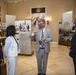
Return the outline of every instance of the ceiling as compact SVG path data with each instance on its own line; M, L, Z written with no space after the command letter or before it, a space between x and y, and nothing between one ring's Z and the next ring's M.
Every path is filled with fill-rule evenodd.
M36 0L3 0L9 3L15 3L19 2L30 1L38 1Z

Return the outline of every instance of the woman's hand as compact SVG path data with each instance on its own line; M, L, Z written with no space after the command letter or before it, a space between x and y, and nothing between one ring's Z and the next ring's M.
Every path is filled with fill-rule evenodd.
M4 63L4 59L1 59L2 63L0 65L1 67Z

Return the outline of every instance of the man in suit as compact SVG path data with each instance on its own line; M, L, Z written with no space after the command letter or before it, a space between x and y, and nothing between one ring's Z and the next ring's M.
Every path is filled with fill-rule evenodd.
M76 75L76 32L75 32L72 37L71 44L70 52L70 56L73 58L73 62L74 66L75 74Z
M3 65L4 61L2 48L2 45L0 43L0 75L2 75L1 72L1 66Z
M3 54L1 43L0 46L0 64L1 66L4 61Z
M40 19L39 23L38 21L39 30L36 32L33 33L35 34L31 33L33 34L31 35L36 37L36 52L37 62L38 70L38 74L36 75L46 75L47 64L48 56L48 55L50 51L50 43L52 40L52 35L50 30L46 29L45 28L45 20L44 19Z

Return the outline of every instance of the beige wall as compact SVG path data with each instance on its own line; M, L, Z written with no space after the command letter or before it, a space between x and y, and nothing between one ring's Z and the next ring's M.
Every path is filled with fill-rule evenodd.
M26 19L26 17L30 17L30 8L33 7L41 6L45 6L47 10L46 17L48 17L52 18L52 22L51 20L50 25L46 25L48 26L46 27L52 31L53 39L54 42L58 42L59 32L58 33L59 28L58 24L59 25L58 23L61 21L62 15L62 13L67 11L74 10L74 0L39 0L35 1L31 0L32 1L26 1L23 3L24 2L16 3L9 3L8 6L8 14L11 14L16 15L17 19L17 20L22 19Z
M76 18L76 0L75 1L74 5L75 4L74 9L75 13L74 11L75 15L75 20Z
M1 21L4 22L5 22L5 16L7 13L7 3L2 0L0 0L1 12L2 16L1 17Z

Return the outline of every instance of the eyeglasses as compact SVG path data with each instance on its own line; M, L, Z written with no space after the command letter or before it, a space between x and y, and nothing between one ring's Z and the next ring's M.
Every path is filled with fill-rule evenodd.
M44 24L41 20L39 23L40 24Z

